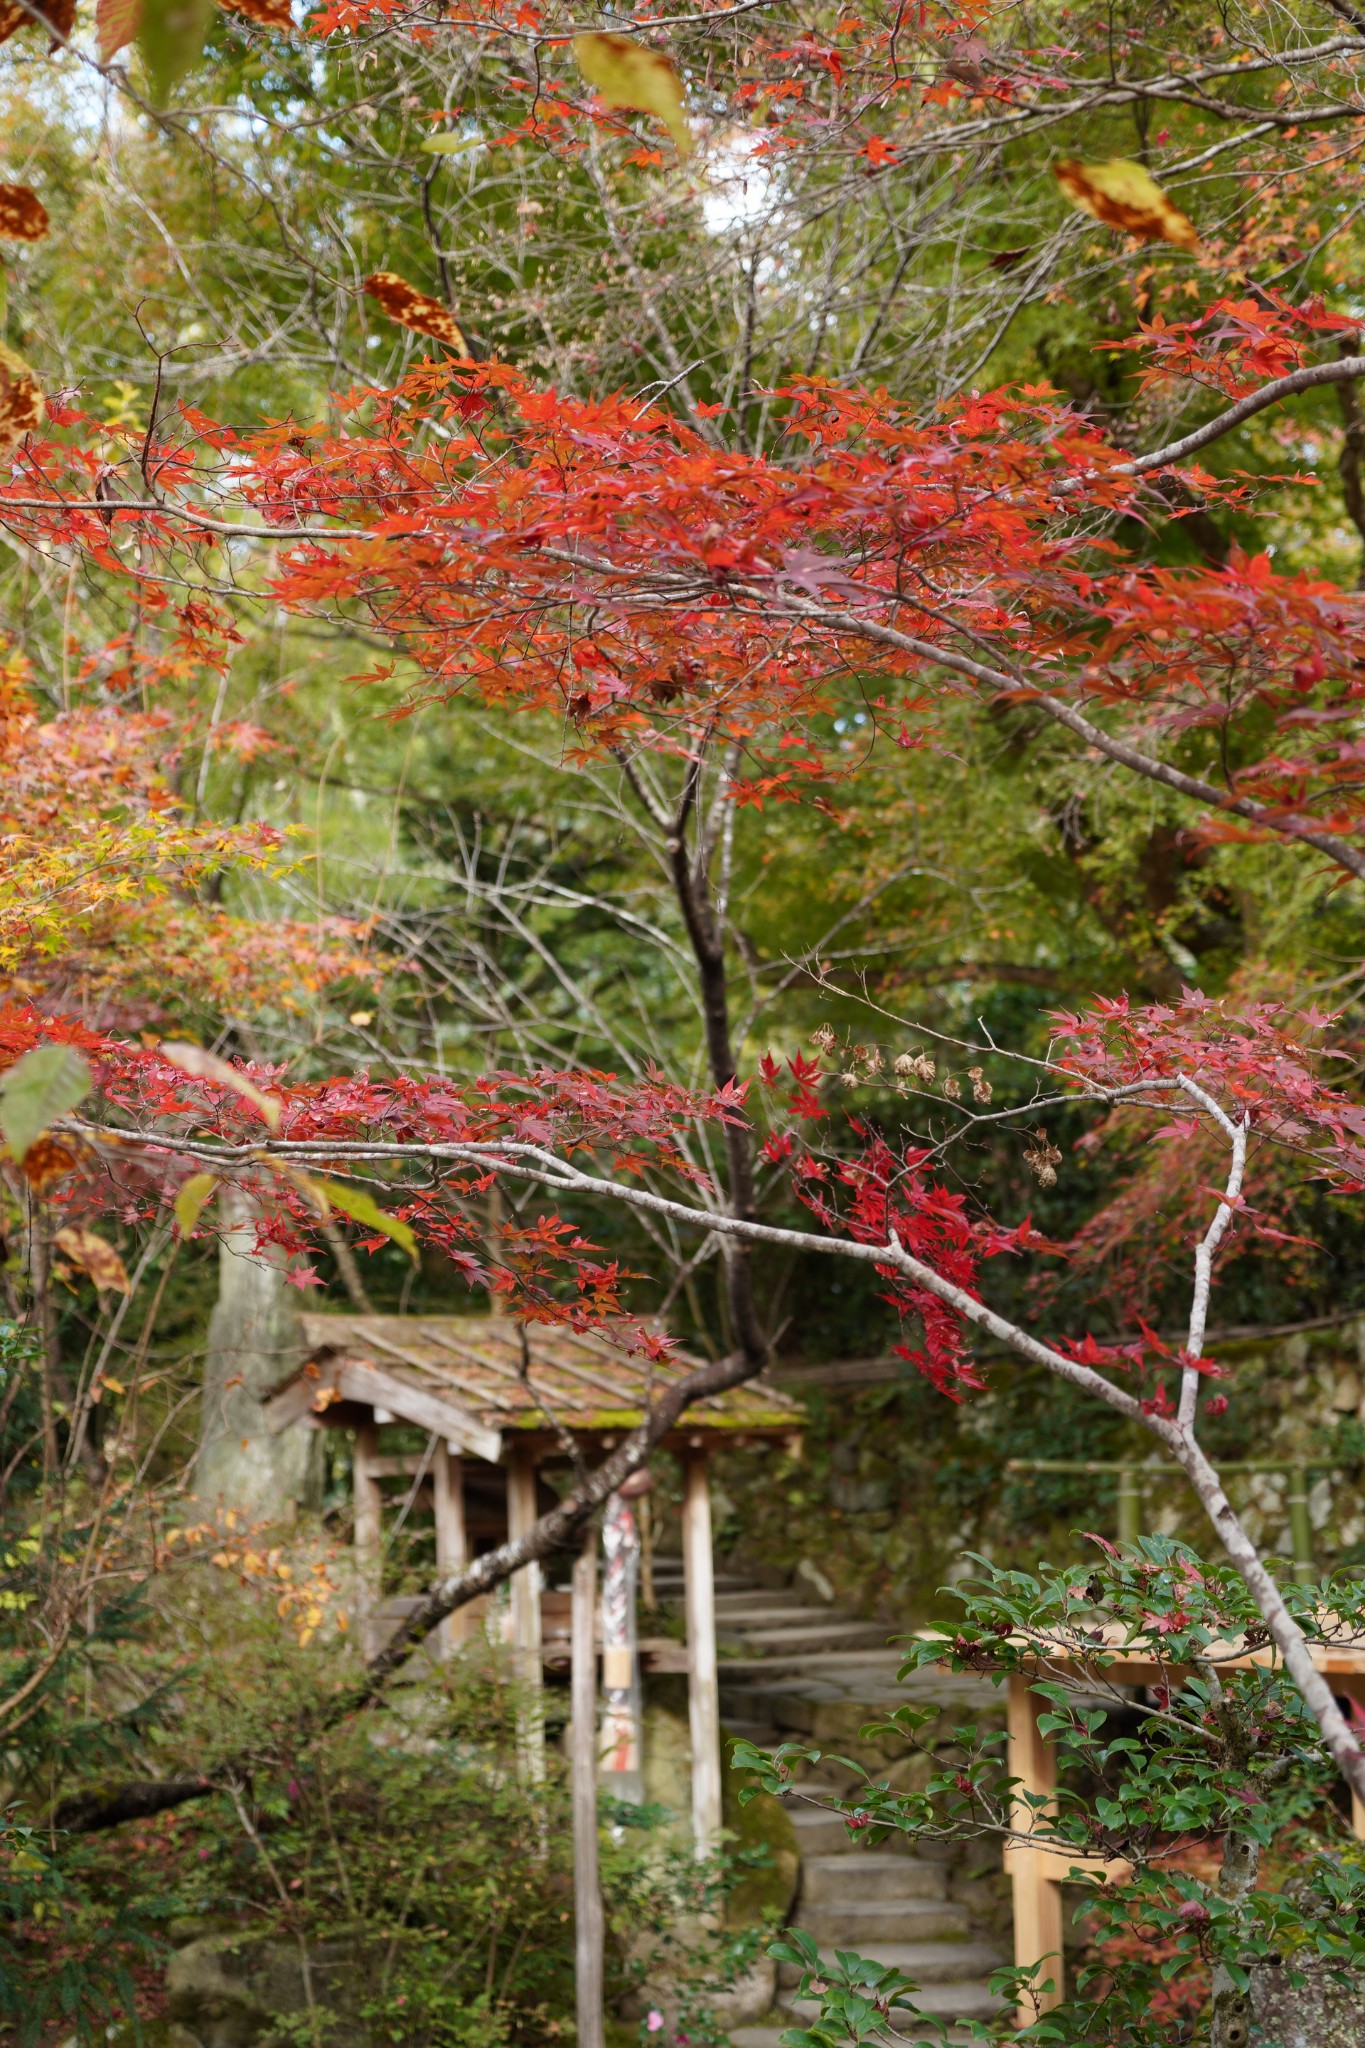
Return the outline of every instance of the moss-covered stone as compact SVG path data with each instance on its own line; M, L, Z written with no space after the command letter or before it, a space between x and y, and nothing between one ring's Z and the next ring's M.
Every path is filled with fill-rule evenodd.
M314 1945L305 1953L298 1944L279 1937L240 1930L203 1936L180 1949L170 1960L166 1980L168 2022L183 2028L199 2048L253 2048L275 2038L278 2030L315 2009L333 2021L337 2039L355 2038L370 1975L371 1954L364 1939L328 1941Z
M785 1921L794 1900L801 1866L793 1822L782 1804L768 1793L760 1793L742 1805L739 1796L745 1782L744 1774L727 1768L723 1780L723 1822L735 1851L766 1851L766 1864L747 1873L727 1900L726 1923L733 1929Z

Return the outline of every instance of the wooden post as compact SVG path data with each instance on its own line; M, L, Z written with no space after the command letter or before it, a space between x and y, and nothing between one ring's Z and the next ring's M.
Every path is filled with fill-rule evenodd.
M1053 1990L1038 1995L1038 2009L1045 2013L1061 2003L1064 1995L1063 1943L1063 1904L1060 1886L1052 1874L1052 1866L1059 1863L1046 1852L1010 1844L1006 1851L1006 1865L1012 1879L1015 1964L1025 1967L1044 1962L1041 1979L1052 1978ZM1049 1797L1056 1791L1055 1756L1045 1742L1038 1725L1038 1713L1047 1705L1032 1694L1027 1676L1014 1673L1009 1682L1007 1774L1018 1782L1018 1791ZM1034 1810L1016 1796L1012 1817L1014 1827L1022 1832L1034 1827ZM1027 2026L1036 2016L1033 2000L1023 1999L1017 2009L1017 2025Z
M604 2048L604 1918L598 1871L596 1581L596 1532L591 1528L573 1565L571 1613L571 1760L575 1917L575 1972L578 2048Z
M379 1646L374 1634L374 1610L379 1604L382 1588L382 1492L373 1468L378 1455L378 1425L370 1420L356 1428L353 1456L354 1551L359 1585L361 1636L366 1656L374 1654Z
M438 1575L445 1576L463 1570L468 1563L462 1459L443 1442L437 1446L433 1468L436 1563ZM439 1655L445 1659L466 1639L468 1612L466 1608L457 1610L442 1623L438 1632Z
M689 1714L692 1760L692 1802L695 1850L699 1857L712 1853L719 1847L722 1816L720 1733L711 1518L707 1452L696 1444L685 1453L682 1522L689 1679Z
M543 1714L538 1701L543 1679L539 1564L533 1562L515 1573L510 1581L515 1670L522 1687L524 1703L519 1717L518 1744L524 1776L533 1782L542 1779L545 1771ZM533 1459L523 1450L513 1450L509 1458L507 1491L509 1540L527 1534L536 1522L536 1469Z
M371 1467L378 1454L378 1427L372 1420L360 1425L356 1430L353 1461L354 1511L354 1544L357 1563L365 1573L377 1576L382 1544L382 1492Z
M1334 1675L1332 1681L1334 1691L1345 1693L1359 1708L1365 1708L1365 1674L1358 1675L1353 1673L1349 1675ZM1350 1789L1351 1799L1351 1819L1352 1831L1357 1839L1365 1839L1365 1806L1352 1785Z

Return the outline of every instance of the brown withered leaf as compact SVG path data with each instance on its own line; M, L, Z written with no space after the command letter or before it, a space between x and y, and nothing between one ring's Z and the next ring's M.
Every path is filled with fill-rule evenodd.
M20 185L0 184L0 237L37 242L49 233L49 217L45 208L31 189Z
M1193 252L1200 247L1199 235L1191 220L1176 206L1140 163L1121 159L1087 164L1075 159L1061 159L1054 167L1055 178L1073 204L1107 225L1145 241L1163 240Z
M74 1171L79 1163L76 1152L67 1144L50 1136L37 1138L26 1150L21 1163L25 1177L36 1193L41 1194Z
M129 1279L119 1252L96 1233L82 1226L68 1226L56 1232L55 1245L76 1265L83 1269L99 1290L128 1293L130 1289Z
M1030 255L1033 251L1030 245L1003 250L991 254L988 259L989 267L1000 272L1008 272Z
M226 11L237 12L261 25L283 31L292 30L294 24L289 0L218 0L218 5Z
M364 292L375 299L388 317L410 329L427 335L443 343L465 359L470 356L469 345L456 319L439 301L419 291L396 273L380 272L370 275L364 282Z
M34 24L36 15L50 30L55 42L64 41L70 34L75 20L76 0L32 0L32 6L22 6L15 0L0 0L0 42L6 41L20 29Z
M33 372L24 360L4 343L0 343L0 455L16 446L25 433L37 427L42 420L43 404L41 391Z

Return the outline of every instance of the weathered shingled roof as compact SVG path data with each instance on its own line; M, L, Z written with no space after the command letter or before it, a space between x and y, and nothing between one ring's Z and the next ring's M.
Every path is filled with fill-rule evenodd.
M448 1435L478 1456L496 1459L509 1432L542 1432L559 1425L578 1432L620 1431L638 1424L649 1390L657 1393L702 1362L677 1351L662 1365L620 1352L601 1337L556 1326L523 1327L507 1318L458 1316L304 1314L302 1323L307 1362L269 1397L266 1414L274 1430L310 1417L326 1422L335 1404L362 1404ZM800 1431L805 1418L801 1402L759 1379L704 1398L686 1411L685 1431L713 1438L784 1437Z

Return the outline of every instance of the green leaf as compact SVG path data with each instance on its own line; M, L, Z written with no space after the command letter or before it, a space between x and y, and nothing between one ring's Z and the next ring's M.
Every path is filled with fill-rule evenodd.
M46 1132L54 1120L75 1107L92 1088L92 1074L86 1061L71 1045L47 1044L28 1052L0 1078L0 1129L12 1158L21 1162L30 1147Z
M183 1183L177 1193L174 1204L174 1213L182 1238L188 1238L192 1234L203 1208L211 1197L218 1183L216 1176L206 1171L192 1176Z
M478 135L469 135L453 130L435 133L423 139L419 146L424 153L446 156L459 155L482 145L482 137Z
M137 41L157 105L164 105L173 87L193 68L202 53L214 11L213 0L144 0Z
M332 1206L362 1225L385 1234L403 1249L413 1262L417 1264L417 1250L415 1236L409 1225L381 1210L370 1195L363 1190L350 1185L318 1180L314 1184Z

